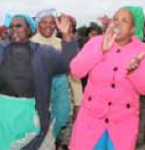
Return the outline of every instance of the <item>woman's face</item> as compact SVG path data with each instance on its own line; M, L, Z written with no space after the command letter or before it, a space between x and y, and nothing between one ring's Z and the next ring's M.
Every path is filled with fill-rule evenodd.
M18 42L23 43L27 41L28 41L30 34L30 28L26 21L24 17L14 17L12 20L10 27L10 37L12 42Z
M39 24L39 31L41 34L43 36L47 38L51 37L53 34L56 28L56 24L54 18L55 17L50 17L52 16L48 17L43 17L40 23Z
M117 30L118 34L116 38L116 41L119 42L127 40L131 38L131 37L134 33L134 20L132 15L129 10L125 9L121 9L114 15L113 20L114 25L114 29L115 33Z

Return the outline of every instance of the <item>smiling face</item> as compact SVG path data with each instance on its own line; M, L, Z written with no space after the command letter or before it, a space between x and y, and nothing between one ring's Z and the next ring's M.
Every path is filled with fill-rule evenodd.
M39 24L39 31L41 34L43 36L47 38L51 37L53 34L56 28L56 24L54 19L55 18L50 16L48 17L43 17L40 23Z
M28 41L29 40L30 32L30 28L26 21L24 17L14 17L12 20L10 27L10 38L12 42L23 43Z
M131 39L131 37L134 33L134 19L132 15L129 10L125 9L121 9L114 15L113 19L114 27L114 32L118 32L118 36L116 38L116 42L121 42L130 41Z

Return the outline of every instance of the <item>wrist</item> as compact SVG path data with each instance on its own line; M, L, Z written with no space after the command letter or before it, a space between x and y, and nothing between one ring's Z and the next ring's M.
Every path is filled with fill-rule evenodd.
M63 40L67 42L71 42L73 38L73 35L68 33L63 33L62 36Z

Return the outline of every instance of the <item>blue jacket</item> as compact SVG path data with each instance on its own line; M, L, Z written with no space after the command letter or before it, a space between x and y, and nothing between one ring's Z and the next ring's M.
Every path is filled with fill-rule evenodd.
M77 43L74 39L73 41L68 43L63 41L62 42L62 52L55 51L53 47L46 45L41 45L37 43L29 42L30 52L31 55L32 53L32 58L31 62L35 88L36 107L36 111L37 109L40 120L40 122L41 130L38 136L31 141L27 146L22 149L25 150L37 150L40 146L44 139L49 128L50 113L49 111L50 95L52 78L54 75L63 74L67 73L69 70L69 64L70 60L74 57L78 50ZM1 65L5 57L6 52L8 54L10 49L9 48L11 44L10 42L2 42L4 43L0 43L0 65Z

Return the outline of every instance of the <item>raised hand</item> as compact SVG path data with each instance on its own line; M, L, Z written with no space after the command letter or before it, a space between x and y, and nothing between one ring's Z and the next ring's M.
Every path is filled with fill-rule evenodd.
M57 16L55 19L55 20L58 30L63 34L68 34L69 33L69 29L71 25L70 19L64 14L62 16L58 18Z
M57 18L55 18L56 24L59 31L62 35L62 37L66 42L70 42L72 40L73 36L71 32L70 31L72 26L71 23L70 18L64 14L62 14L61 17Z
M108 52L113 45L114 42L116 37L117 37L119 31L116 30L115 32L115 27L113 23L110 23L110 24L105 33L103 39L103 43L102 47L103 53L104 53Z
M132 72L137 69L140 63L143 59L145 55L145 52L143 52L139 54L134 58L132 59L128 67L127 66L127 70L128 74Z

